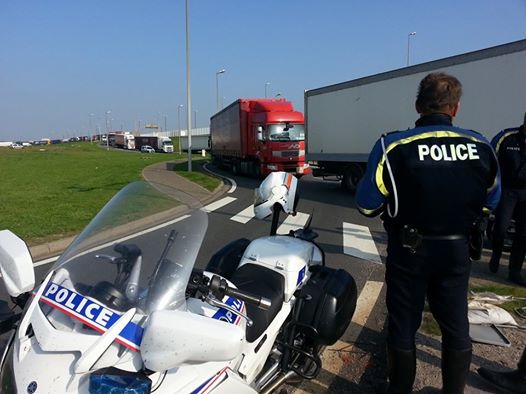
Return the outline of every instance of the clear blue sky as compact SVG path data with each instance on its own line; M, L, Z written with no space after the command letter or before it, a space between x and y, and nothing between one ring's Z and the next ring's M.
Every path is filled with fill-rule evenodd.
M190 0L191 83L193 108L197 111L197 127L208 126L210 117L216 110L216 71L225 68L227 72L219 77L221 99L225 105L240 97L263 97L267 81L269 97L280 93L302 111L304 90L353 79L405 66L408 32L418 32L411 40L411 63L415 64L526 38L526 0L446 0L442 1L402 0L357 1L351 0ZM98 124L104 129L104 112L111 109L113 129L132 129L137 121L165 124L163 115L167 115L168 129L177 129L178 104L186 105L185 28L184 0L92 0L88 1L42 0L4 1L0 6L0 140L17 140L64 137L88 134L90 113L94 113L93 128ZM186 108L182 122L185 128Z

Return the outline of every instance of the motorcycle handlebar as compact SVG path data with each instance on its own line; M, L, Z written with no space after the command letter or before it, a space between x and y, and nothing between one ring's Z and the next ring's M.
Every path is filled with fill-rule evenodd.
M261 309L268 310L271 306L271 300L265 297L257 296L252 294L235 288L227 287L225 293L227 295L238 299L243 301L254 305Z

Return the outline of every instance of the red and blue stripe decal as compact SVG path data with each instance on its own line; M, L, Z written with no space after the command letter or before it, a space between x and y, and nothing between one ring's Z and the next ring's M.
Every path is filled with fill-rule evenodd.
M227 322L231 324L239 325L241 321L241 316L230 311L225 309L220 308L211 318ZM245 309L245 304L244 302L232 297L228 297L228 298L224 303L228 305L237 311L243 313Z
M302 282L305 277L306 271L306 266L305 266L298 272L298 276L296 286L298 285Z
M227 371L229 367L225 367L210 378L189 394L204 394L212 390L224 382L228 377Z
M52 282L49 282L40 299L43 302L73 318L83 323L100 333L104 333L117 322L121 315L107 308L103 305L74 291ZM144 329L140 326L130 321L116 338L117 342L138 353Z

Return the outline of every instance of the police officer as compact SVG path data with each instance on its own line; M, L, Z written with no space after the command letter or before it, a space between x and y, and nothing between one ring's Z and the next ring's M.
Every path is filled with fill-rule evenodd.
M521 270L526 254L526 123L526 113L522 126L503 130L493 138L492 144L497 154L501 170L502 184L502 196L496 211L492 245L493 251L489 266L490 272L497 273L506 231L514 214L516 219L515 234L509 259L509 280L522 286L526 286L526 281L521 275Z
M358 186L356 200L360 212L369 217L381 213L388 236L386 271L388 323L388 361L389 393L410 393L415 379L416 369L415 335L420 325L426 295L431 310L442 331L442 377L444 393L462 393L470 364L472 350L467 315L467 295L470 266L468 235L474 222L484 211L494 210L501 194L497 160L488 141L477 132L454 127L451 122L458 112L462 86L455 77L442 73L431 73L420 82L415 108L421 116L413 129L389 133L377 141L370 154L366 172Z

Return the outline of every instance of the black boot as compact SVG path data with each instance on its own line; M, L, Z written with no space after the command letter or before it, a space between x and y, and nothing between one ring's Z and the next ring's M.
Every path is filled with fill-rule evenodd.
M388 346L387 352L388 354L388 369L389 383L387 391L388 394L407 394L411 393L416 373L416 350L405 350L397 349L389 345Z
M469 371L472 353L472 349L471 348L464 350L442 349L442 368L443 394L460 394L464 393L464 389Z
M499 263L502 253L504 241L504 239L503 239L494 233L493 235L492 248L492 255L489 264L489 270L492 274L497 272L499 267Z
M516 237L513 242L512 248L510 253L509 264L509 280L514 283L526 287L526 281L521 275L521 271L526 254L526 238L521 236L522 237Z
M508 372L496 372L482 367L478 369L478 372L481 376L492 384L504 391L511 393L526 393L526 348L523 352L521 359L518 364L518 369Z
M498 272L500 256L495 255L497 254L492 254L491 258L489 262L489 271L492 273L496 273Z

